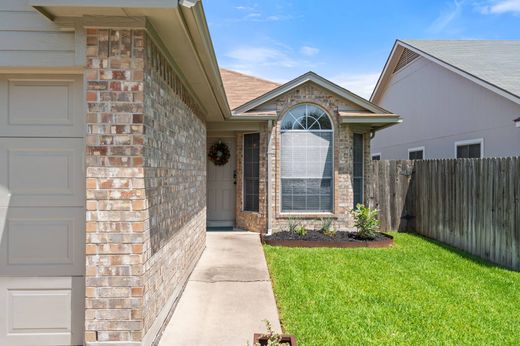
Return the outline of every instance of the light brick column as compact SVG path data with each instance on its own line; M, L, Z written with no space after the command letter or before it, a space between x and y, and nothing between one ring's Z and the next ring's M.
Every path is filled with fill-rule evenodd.
M131 346L132 341L139 342L143 336L143 294L144 290L143 275L144 269L143 248L148 217L143 166L143 145L144 141L143 120L143 62L145 31L138 30L87 29L87 68L85 72L88 108L87 118L88 124L86 171L87 180L86 279L85 340L87 344L99 342L118 341Z

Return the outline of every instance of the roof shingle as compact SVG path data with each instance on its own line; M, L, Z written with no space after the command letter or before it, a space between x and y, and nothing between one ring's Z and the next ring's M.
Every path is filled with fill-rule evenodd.
M221 68L220 70L221 76L229 105L232 110L243 104L256 98L280 86L280 84L244 74L226 69Z

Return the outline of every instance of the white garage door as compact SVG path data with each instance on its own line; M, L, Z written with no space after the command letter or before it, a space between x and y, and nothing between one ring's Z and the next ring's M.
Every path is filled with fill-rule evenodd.
M83 107L83 88L81 75L0 75L0 345L73 345L82 343L83 331L85 196L84 155L84 141L85 125Z

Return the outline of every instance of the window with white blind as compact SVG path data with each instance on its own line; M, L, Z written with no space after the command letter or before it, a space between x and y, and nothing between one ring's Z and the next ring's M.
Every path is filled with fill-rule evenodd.
M331 120L325 111L316 105L308 104L301 104L289 110L282 120L281 131L281 212L330 212L333 208L333 132Z

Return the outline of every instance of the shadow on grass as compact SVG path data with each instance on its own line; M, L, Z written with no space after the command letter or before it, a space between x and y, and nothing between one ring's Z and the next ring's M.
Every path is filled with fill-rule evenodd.
M516 273L519 272L512 269L490 261L469 253L463 250L437 240L425 236L414 232L397 232L399 233L403 233L417 238L425 241L436 247L441 248L459 257L467 260L482 267L489 268L494 268Z

